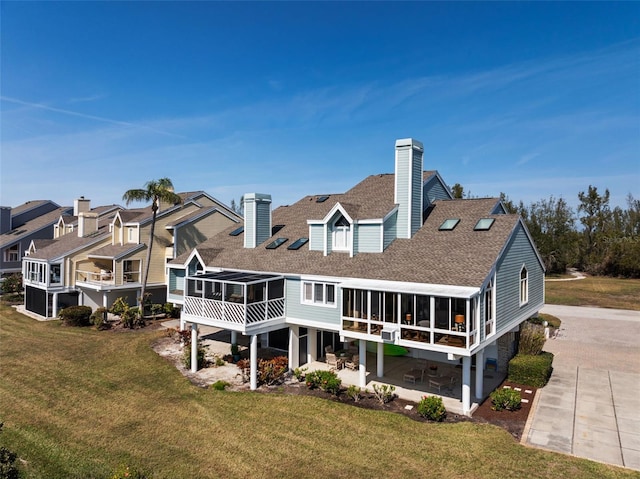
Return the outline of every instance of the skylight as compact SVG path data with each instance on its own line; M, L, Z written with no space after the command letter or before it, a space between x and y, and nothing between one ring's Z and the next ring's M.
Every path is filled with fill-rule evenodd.
M449 218L451 219L447 219L440 225L439 230L443 231L444 230L448 231L452 230L456 227L460 220L461 219L455 218Z
M287 241L288 241L288 238L284 238L280 237L275 240L267 245L266 248L267 249L275 249L277 248Z
M241 226L229 233L230 236L237 236L244 232L244 226Z
M496 220L493 218L481 218L476 224L474 228L474 230L479 231L489 230L494 222Z
M324 195L317 197L316 200L317 203L322 203L326 201L329 197L329 195Z
M309 239L305 237L301 237L303 238L300 238L290 245L289 245L287 249L292 250L297 250L309 241Z

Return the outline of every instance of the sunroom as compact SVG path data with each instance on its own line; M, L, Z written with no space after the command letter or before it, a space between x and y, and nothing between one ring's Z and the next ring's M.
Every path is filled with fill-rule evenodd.
M230 271L200 274L187 277L182 316L183 321L204 324L249 334L284 323L285 311L284 276Z

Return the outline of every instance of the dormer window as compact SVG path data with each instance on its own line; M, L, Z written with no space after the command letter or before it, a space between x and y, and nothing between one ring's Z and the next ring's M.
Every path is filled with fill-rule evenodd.
M349 238L351 231L351 226L344 216L340 215L333 225L332 239L333 249L335 251L349 251Z

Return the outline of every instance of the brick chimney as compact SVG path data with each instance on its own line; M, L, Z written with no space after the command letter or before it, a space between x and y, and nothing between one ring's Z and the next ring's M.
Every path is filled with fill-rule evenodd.
M271 213L271 195L267 194L249 193L244 195L242 201L244 209L244 248L254 248L256 247L271 237L272 222Z
M418 230L422 224L423 200L423 182L422 178L423 162L423 147L422 143L411 138L397 140L395 147L395 203L398 204L397 233L397 238L411 238Z

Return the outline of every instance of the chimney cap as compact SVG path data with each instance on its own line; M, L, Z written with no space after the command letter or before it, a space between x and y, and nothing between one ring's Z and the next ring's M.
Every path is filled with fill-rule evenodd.
M396 140L395 146L396 148L403 147L412 147L420 150L424 150L422 142L419 141L412 138L406 138L404 139L400 139Z

